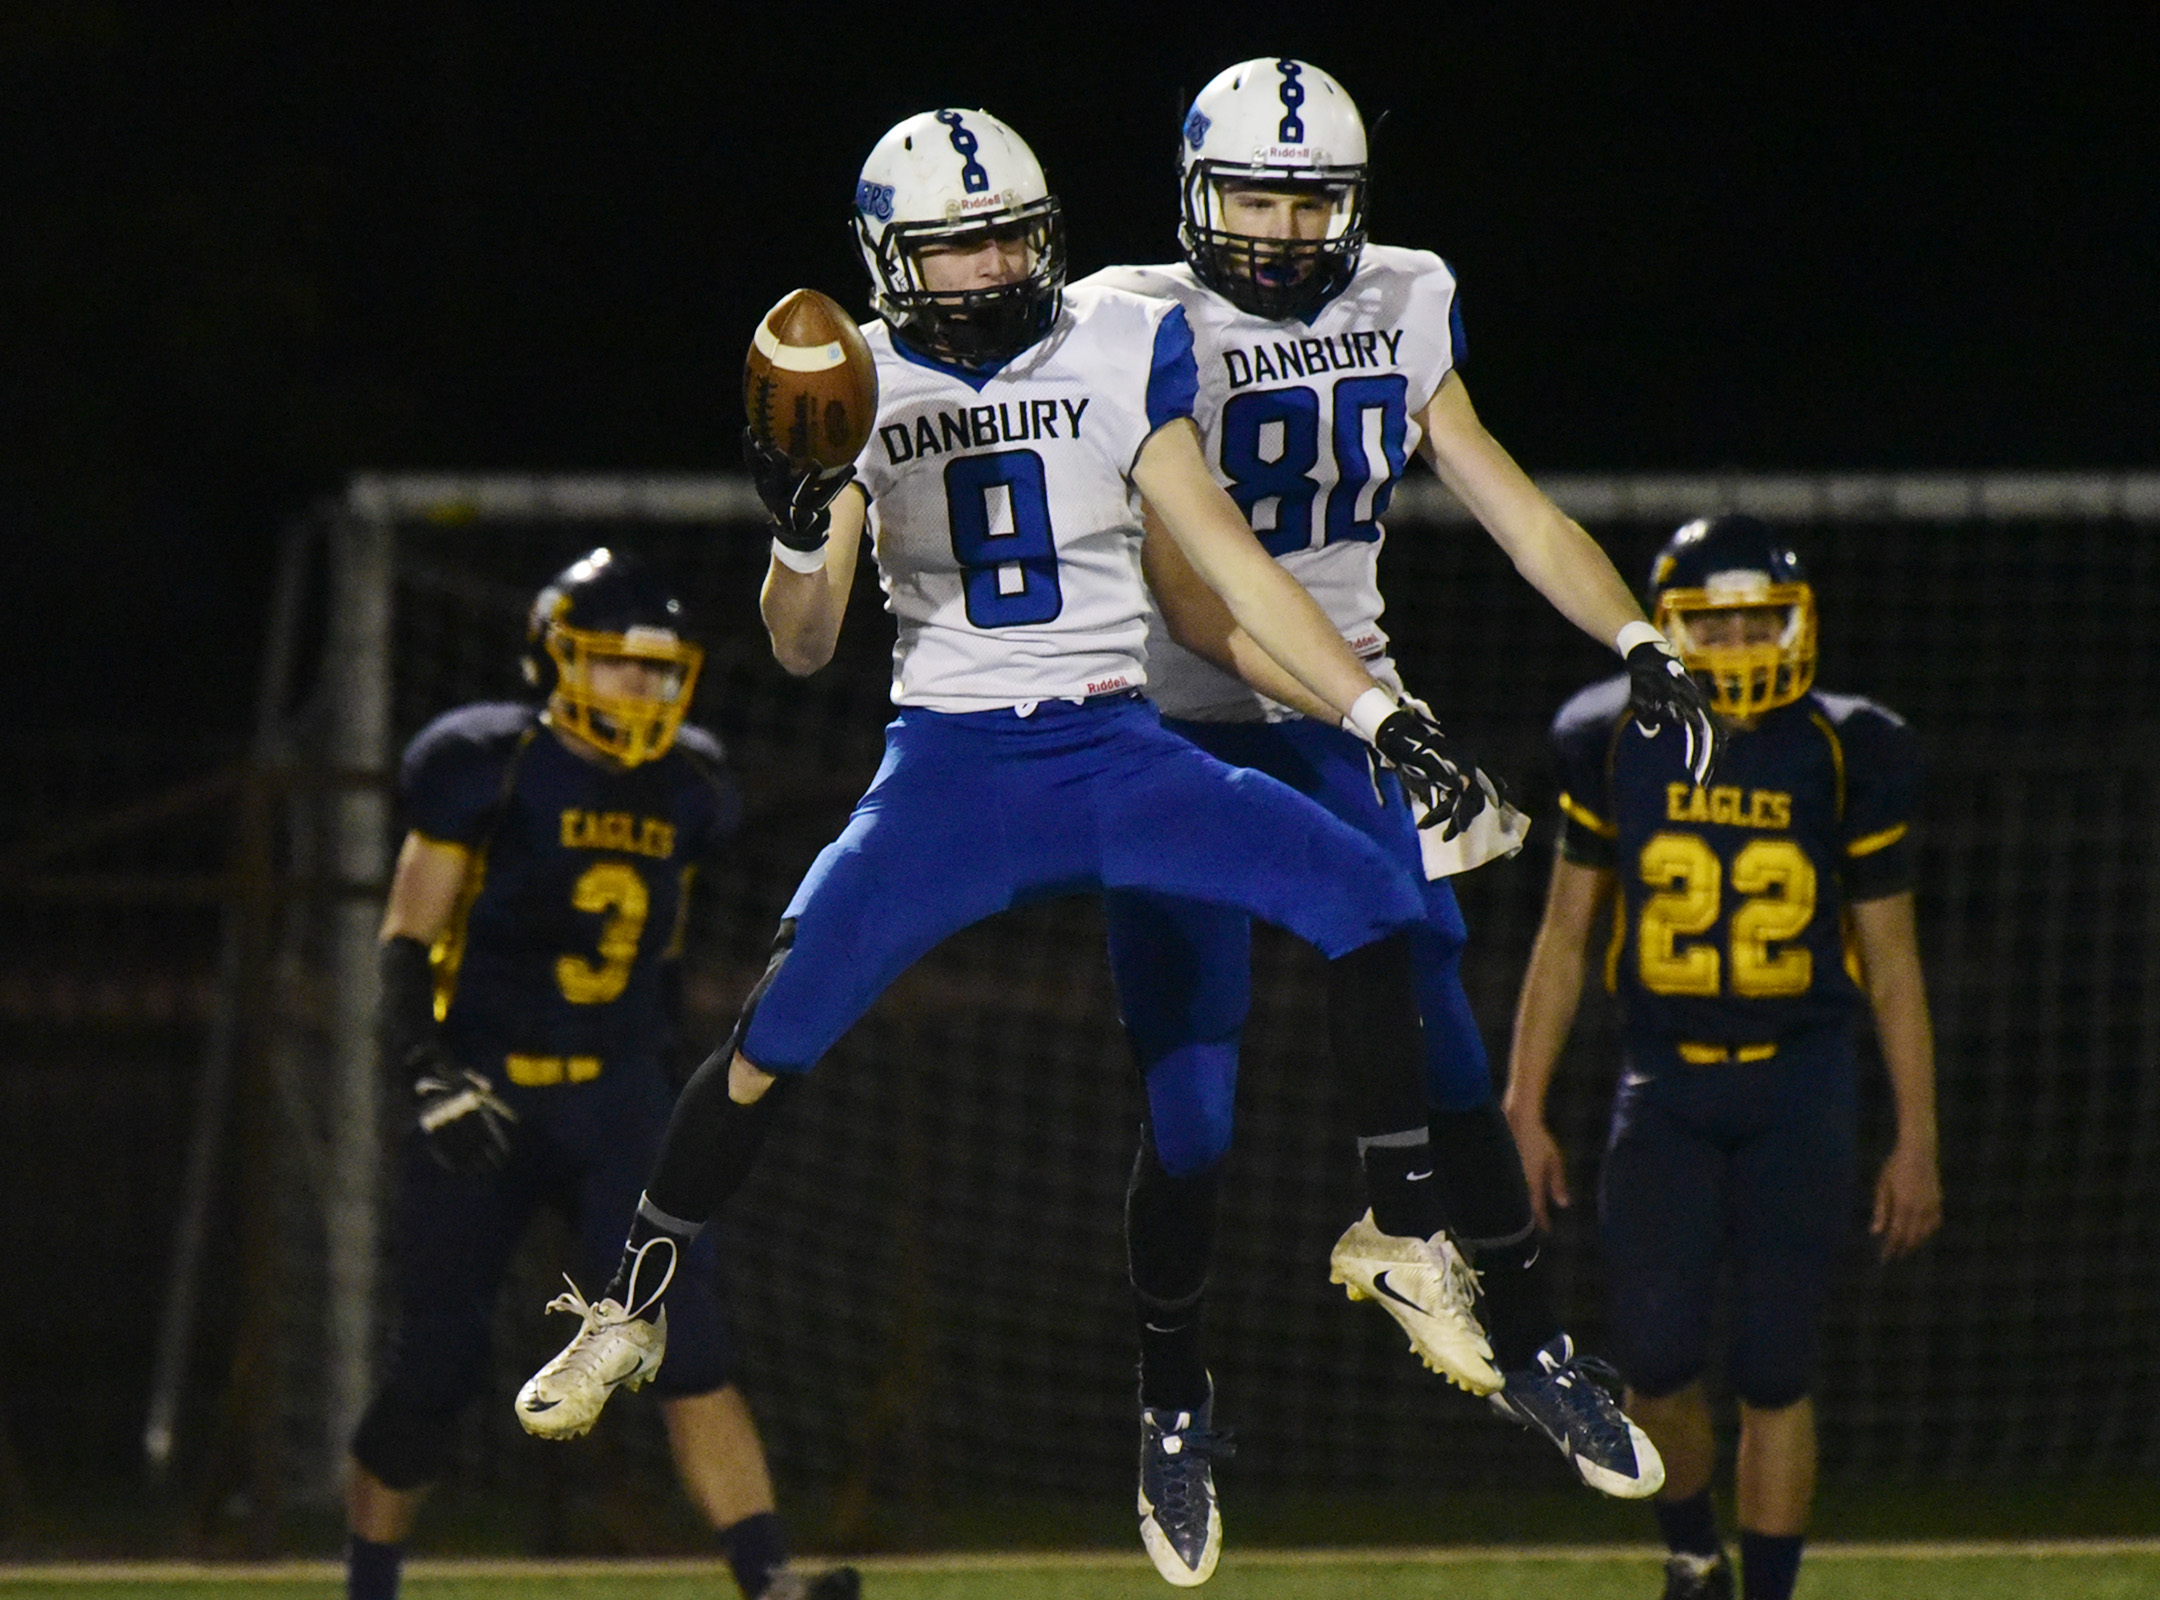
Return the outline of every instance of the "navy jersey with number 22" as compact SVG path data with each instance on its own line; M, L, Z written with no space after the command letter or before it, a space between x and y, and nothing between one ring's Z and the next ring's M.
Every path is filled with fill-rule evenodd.
M1623 999L1630 1036L1716 1047L1768 1042L1848 1020L1860 998L1844 926L1847 905L1905 890L1912 884L1908 830L1917 794L1917 760L1908 728L1897 716L1868 700L1816 691L1768 714L1732 740L1710 789L1688 782L1678 738L1646 734L1627 714L1628 680L1616 677L1579 692L1561 711L1552 731L1562 775L1563 851L1571 861L1616 872L1619 914L1606 961L1606 984Z

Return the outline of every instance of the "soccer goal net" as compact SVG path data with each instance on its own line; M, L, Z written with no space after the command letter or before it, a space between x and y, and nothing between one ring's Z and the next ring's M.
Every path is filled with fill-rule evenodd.
M1819 592L1823 686L1872 695L1912 721L1926 760L1918 909L1939 1047L1947 1224L1918 1258L1884 1269L1855 1234L1830 1318L1820 1414L1826 1470L1871 1476L2069 1475L2160 1467L2160 663L2160 476L1556 478L1548 485L1639 582L1654 548L1689 515L1745 509L1789 528ZM951 941L908 974L812 1075L724 1226L747 1388L783 1477L822 1480L853 1505L922 1506L956 1487L1130 1494L1135 1360L1119 1226L1139 1104L1107 981L1098 906L1077 898L1006 915ZM692 1001L716 1039L756 974L789 891L870 778L881 752L891 633L866 567L834 665L798 682L772 664L756 611L766 548L754 499L739 480L374 477L358 480L337 512L323 664L319 856L338 881L296 957L315 978L289 1047L310 1062L290 1115L312 1127L320 1156L286 1186L283 1408L295 1477L326 1485L365 1392L387 1310L387 1141L399 1110L373 1056L374 922L400 824L387 781L400 746L429 716L469 699L518 694L515 663L530 596L571 557L598 544L631 548L675 577L710 654L695 715L724 738L749 800ZM1317 959L1289 938L1263 934L1208 1329L1223 1415L1240 1433L1239 1483L1306 1490L1556 1482L1550 1453L1419 1368L1388 1321L1327 1285L1327 1247L1359 1208L1346 1095L1329 1071ZM1615 663L1556 616L1433 484L1419 481L1397 496L1385 559L1390 625L1408 681L1548 819L1554 794L1542 734L1561 701ZM1616 1054L1610 1008L1591 997L1551 1105L1580 1199L1550 1245L1572 1327L1596 1349L1604 1319L1591 1204ZM1551 829L1538 826L1525 853L1459 882L1472 936L1466 979L1497 1063L1543 892ZM539 1315L554 1278L544 1236L504 1293L496 1393L464 1435L467 1479L522 1488L554 1468L514 1429L507 1398L569 1325ZM664 1476L650 1414L628 1406L615 1451ZM1875 1071L1864 1124L1869 1172L1888 1146L1887 1103Z

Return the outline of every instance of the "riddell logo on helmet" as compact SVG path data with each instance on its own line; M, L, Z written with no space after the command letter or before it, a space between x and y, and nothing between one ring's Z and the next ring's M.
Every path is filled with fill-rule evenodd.
M1264 159L1272 160L1293 159L1302 161L1311 155L1313 147L1309 145L1288 145L1276 144L1265 148Z
M945 217L950 220L970 214L993 209L1017 207L1020 203L1017 191L1006 190L998 193L965 196L956 200L948 200L944 208Z

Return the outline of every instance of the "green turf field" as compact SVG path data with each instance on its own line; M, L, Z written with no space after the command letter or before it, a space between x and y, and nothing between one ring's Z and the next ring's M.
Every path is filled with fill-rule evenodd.
M1647 1600L1659 1591L1657 1556L1643 1550L1571 1549L1413 1552L1277 1552L1228 1557L1206 1591L1215 1600ZM1798 1600L2145 1600L2160 1593L2160 1541L2098 1541L2084 1545L1826 1545L1810 1553ZM879 1558L863 1562L868 1600L1163 1600L1171 1591L1138 1556ZM714 1600L735 1595L724 1568L707 1563L420 1563L410 1571L404 1591L409 1600L509 1600L542 1593L546 1600ZM335 1567L316 1563L242 1567L0 1567L0 1600L333 1600L342 1590Z

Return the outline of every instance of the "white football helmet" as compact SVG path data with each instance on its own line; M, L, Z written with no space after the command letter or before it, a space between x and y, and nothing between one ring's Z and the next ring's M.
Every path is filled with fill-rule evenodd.
M1316 66L1289 59L1258 58L1224 70L1199 92L1184 122L1180 152L1182 203L1180 246L1198 278L1244 311L1274 320L1308 316L1349 284L1366 241L1367 140L1362 117L1341 84ZM1332 203L1324 236L1313 240L1257 239L1225 225L1224 185L1320 193Z
M943 109L914 116L893 127L877 143L862 168L855 196L855 229L872 280L874 308L901 340L930 356L968 366L988 365L1017 354L1049 331L1059 311L1067 264L1061 211L1031 150L1009 126L984 111ZM1027 274L1016 282L968 290L932 290L924 281L921 257L926 246L963 247L988 237L1019 239L1027 246Z

